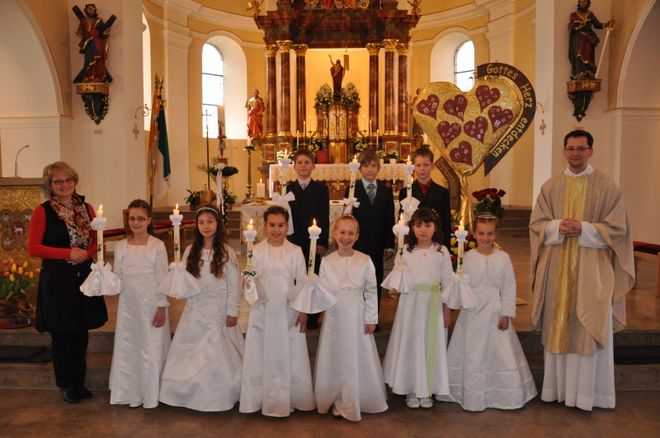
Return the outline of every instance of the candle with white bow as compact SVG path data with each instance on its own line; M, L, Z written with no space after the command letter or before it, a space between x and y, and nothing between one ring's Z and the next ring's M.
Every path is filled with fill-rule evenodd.
M171 222L173 226L174 244L174 261L178 263L181 259L180 254L180 226L182 222L183 218L179 211L178 202L173 210L173 214L169 216Z
M246 228L243 232L246 242L247 248L247 258L245 270L249 272L253 271L253 244L257 235L257 231L254 230L253 219L250 219L250 221Z
M403 263L403 255L404 243L405 236L409 233L410 229L406 224L403 214L400 214L399 222L393 227L393 231L397 238L397 253L395 261L396 264L400 264Z
M354 197L356 181L357 172L360 166L360 164L357 159L357 155L354 155L353 160L348 164L350 171L350 178L349 191L348 200L351 201Z
M462 261L464 253L464 245L468 232L469 231L465 230L463 221L461 220L459 227L455 234L457 241L458 254L457 255L457 272L461 275L463 272L463 268Z
M312 226L308 227L308 231L310 238L310 245L308 265L308 275L313 275L314 271L316 252L316 244L319 237L322 231L322 229L316 225L316 221L314 218Z
M104 247L103 238L104 226L97 227L97 263L103 264L104 260ZM103 214L103 206L102 203L96 213L96 217L100 219L104 217Z
M285 149L284 153L284 157L279 159L278 160L280 167L280 185L281 195L284 196L286 195L286 187L288 167L290 163L290 160L288 154L288 149Z

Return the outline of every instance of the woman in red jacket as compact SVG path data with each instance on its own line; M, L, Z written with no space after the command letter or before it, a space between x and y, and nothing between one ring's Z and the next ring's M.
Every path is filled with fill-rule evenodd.
M30 224L28 251L31 256L43 258L37 296L36 329L41 332L46 331L51 332L53 364L56 381L64 400L69 403L77 403L82 398L90 398L93 394L85 387L86 357L88 338L88 330L102 326L107 320L107 311L102 297L87 297L78 289L91 270L92 257L96 250L97 244L95 236L90 227L91 220L94 216L94 209L75 191L78 180L78 173L66 162L59 161L45 167L43 173L44 188L50 196L48 200L35 208Z

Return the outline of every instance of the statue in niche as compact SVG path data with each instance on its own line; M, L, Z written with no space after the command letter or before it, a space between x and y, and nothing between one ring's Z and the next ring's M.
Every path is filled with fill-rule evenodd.
M576 12L571 13L569 25L569 58L571 65L571 79L594 79L596 70L595 55L595 49L600 41L593 28L600 29L611 29L614 25L614 21L609 21L604 26L589 9L592 0L578 0L577 8Z
M248 138L260 138L263 134L263 114L265 107L263 99L259 95L258 89L254 89L252 97L247 100L245 107L248 108L248 121L247 125L248 129Z
M85 5L84 14L77 5L72 9L80 21L76 34L80 37L79 48L79 52L84 55L84 64L82 69L74 79L74 84L86 82L93 82L108 83L112 82L112 78L107 69L106 65L108 49L107 39L109 35L110 29L116 19L116 15L112 15L106 22L99 18L96 6L90 3Z
M335 101L339 100L341 98L342 82L344 77L345 71L344 67L341 65L341 61L338 59L333 63L331 54L329 55L332 66L330 70L333 82L333 97Z

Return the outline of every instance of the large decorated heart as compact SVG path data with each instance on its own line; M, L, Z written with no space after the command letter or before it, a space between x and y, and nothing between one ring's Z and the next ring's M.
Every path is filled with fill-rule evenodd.
M484 77L476 80L473 89L464 93L453 84L445 82L428 83L421 91L413 111L415 119L429 138L433 146L439 148L457 173L463 175L471 175L476 171L499 141L515 123L522 111L522 102L516 90L507 79L499 77Z

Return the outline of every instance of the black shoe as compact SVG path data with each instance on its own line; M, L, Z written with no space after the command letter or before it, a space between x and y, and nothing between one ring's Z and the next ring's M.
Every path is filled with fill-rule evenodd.
M79 395L80 399L89 399L93 397L93 396L92 392L86 387L84 386L76 388Z
M80 402L80 396L78 392L75 388L71 387L67 387L69 388L60 388L60 390L62 397L65 402L74 404Z

